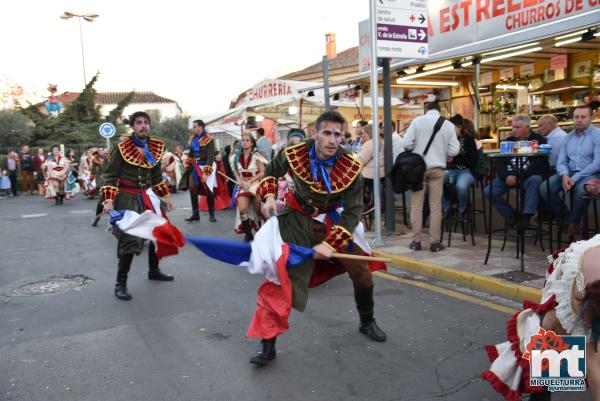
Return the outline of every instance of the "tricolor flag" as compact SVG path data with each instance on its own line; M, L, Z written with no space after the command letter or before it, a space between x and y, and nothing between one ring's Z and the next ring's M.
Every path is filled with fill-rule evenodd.
M313 256L313 249L283 242L279 229L279 224L276 217L271 217L256 234L252 243L246 243L235 241L187 236L187 241L193 244L200 250L209 256L227 263L246 267L250 273L264 275L266 279L259 287L257 301L257 308L247 331L246 336L268 339L279 335L289 329L288 321L292 303L292 291L291 284L287 271L288 267L292 268ZM332 261L324 260L315 261L312 275L309 287L314 287L346 271L338 261L332 258ZM361 223L355 232L355 242L367 254L371 254L370 249L364 240L364 234ZM385 269L385 264L380 262L368 262L371 270Z
M164 257L178 254L178 248L185 246L185 238L176 227L172 225L160 208L160 200L149 188L146 193L151 204L152 210L146 210L140 214L134 211L128 210L112 210L109 212L110 224L127 234L152 241L154 243L156 256L160 259Z
M251 274L263 274L266 278L259 288L257 300L257 308L247 331L247 337L272 338L286 331L289 327L288 320L292 303L292 292L291 283L287 273L287 266L296 266L313 255L313 249L284 243L279 232L279 225L276 217L271 217L256 234L254 240L250 243L226 240L187 236L187 241L193 244L200 250L209 256L227 263L246 267Z

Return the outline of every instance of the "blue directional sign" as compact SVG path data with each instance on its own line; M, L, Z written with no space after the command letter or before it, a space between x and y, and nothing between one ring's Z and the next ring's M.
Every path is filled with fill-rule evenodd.
M99 128L99 132L101 136L108 139L114 136L116 132L116 128L112 123L106 122L102 124L101 124Z

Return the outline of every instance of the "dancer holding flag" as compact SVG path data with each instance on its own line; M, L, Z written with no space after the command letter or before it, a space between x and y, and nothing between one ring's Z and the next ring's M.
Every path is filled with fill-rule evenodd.
M128 210L140 213L146 209L155 210L153 203L148 194L148 188L155 194L162 197L166 201L167 210L173 210L173 205L168 187L162 178L160 162L164 147L164 142L150 137L150 118L147 113L139 111L130 116L130 122L133 132L131 136L117 144L111 153L111 157L104 171L101 192L105 212L112 210ZM134 255L139 255L143 249L144 239L130 235L118 229L117 236L118 240L117 255L119 259L115 296L122 300L130 300L131 296L127 289L127 278ZM149 268L148 279L171 282L174 278L161 272L155 244L150 242L148 256Z
M214 214L215 203L213 189L215 185L215 144L213 138L205 130L205 123L201 120L194 120L192 126L193 134L189 141L189 152L185 164L186 168L179 184L179 189L184 191L189 189L193 213L191 217L184 219L189 222L199 221L198 194L206 195L209 213L209 220L212 222L217 222Z
M345 119L337 112L330 111L322 114L316 121L312 139L288 146L277 155L266 168L263 179L259 184L257 195L264 203L262 207L263 215L270 216L275 213L277 208L275 199L279 178L291 171L295 188L287 194L287 206L278 215L278 230L282 240L286 243L312 248L314 256L288 270L282 270L279 278L284 294L286 285L291 288L289 294L291 307L300 311L305 309L308 298L308 288L315 286L340 273L347 272L354 285L354 295L360 318L359 331L375 341L382 342L386 340L386 335L377 325L374 318L373 281L371 270L384 269L386 265L372 266L367 261L332 258L334 252L361 255L371 252L364 239L360 216L362 209L362 194L363 180L361 174L362 164L348 151L340 147ZM287 319L288 309L267 298L273 288L272 283L267 281L259 288L258 307L246 335L263 339L260 351L249 362L262 366L268 363L276 357L275 345L276 337L287 329ZM267 224L257 234L254 243L268 237L260 234L271 225Z

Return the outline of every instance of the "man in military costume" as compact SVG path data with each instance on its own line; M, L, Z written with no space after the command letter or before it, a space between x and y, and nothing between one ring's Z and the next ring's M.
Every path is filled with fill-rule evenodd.
M102 188L103 184L103 180L102 177L105 164L105 161L109 158L109 154L107 155L103 147L100 147L92 153L91 174L96 184L96 188ZM102 198L100 195L96 208L95 217L92 223L92 227L97 227L99 221L103 210L104 206L102 202Z
M345 120L339 113L331 111L322 114L316 121L312 139L288 146L276 156L267 167L256 194L264 202L262 209L264 216L275 214L278 179L289 172L294 182L294 189L287 196L286 208L278 214L279 229L284 242L314 248L314 260L309 260L287 271L292 285L292 308L304 311L308 297L308 286L314 286L315 273L322 264L327 263L326 270L333 266L329 261L333 252L363 254L353 241L353 232L359 223L363 205L362 196L363 191L362 164L348 151L340 147ZM332 261L348 273L353 282L355 299L360 318L359 331L375 341L382 342L386 340L386 335L374 321L373 278L368 263L364 261L333 259ZM265 365L275 358L275 337L262 339L261 350L249 360L252 364ZM326 212L329 216L323 223L313 218ZM341 214L334 213L339 207L343 207Z
M198 194L206 195L209 214L209 221L216 222L214 212L215 204L213 188L214 184L214 177L213 164L215 160L215 143L213 137L208 134L205 130L205 123L201 120L194 120L192 128L193 134L189 141L189 152L185 163L186 167L179 185L179 190L185 190L189 189L193 213L186 221L191 222L200 220L198 207Z
M114 147L103 175L103 186L100 191L106 213L111 209L120 210L131 210L141 214L147 207L143 206L148 204L146 191L149 187L158 196L162 197L166 202L167 210L173 210L173 205L168 187L162 178L160 161L164 148L164 142L149 137L150 125L150 116L144 112L136 112L130 118L130 122L133 133L130 137L120 142ZM127 278L134 255L140 255L143 249L144 240L118 231L117 236L118 240L117 255L119 260L115 296L122 300L130 300L131 296L127 289ZM155 245L150 241L148 255L149 269L148 278L151 280L172 281L174 277L162 273L159 268L159 260L155 253Z

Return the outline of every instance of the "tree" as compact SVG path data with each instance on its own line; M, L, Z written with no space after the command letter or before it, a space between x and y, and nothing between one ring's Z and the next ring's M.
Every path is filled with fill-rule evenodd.
M113 110L108 113L110 114L106 117L106 121L107 121L115 125L122 124L121 117L123 112L125 108L133 99L135 92L131 91L121 100Z
M189 118L186 116L178 116L180 117L168 118L160 122L154 123L151 131L154 136L159 136L168 142L173 141L181 143L186 143L188 140L190 135L189 122Z
M66 106L64 112L55 117L44 114L37 105L30 104L27 108L19 108L19 110L33 122L34 127L31 142L37 145L48 145L56 143L72 144L93 143L100 143L103 139L99 136L98 129L103 122L108 121L115 123L125 107L130 103L133 97L133 92L129 93L109 114L106 119L101 116L100 107L96 105L97 94L94 86L100 74L96 74L87 84L76 100Z
M5 110L0 110L0 147L14 147L15 149L25 144L29 144L32 136L32 131L30 125L30 121L21 113L17 111L7 109Z

